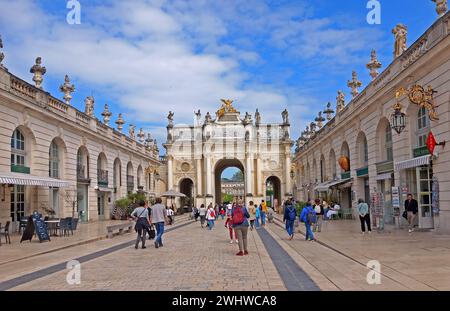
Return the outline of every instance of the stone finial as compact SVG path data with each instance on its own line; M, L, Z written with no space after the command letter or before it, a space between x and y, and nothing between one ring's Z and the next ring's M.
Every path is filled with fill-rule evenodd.
M205 124L209 124L212 123L212 117L210 113L211 112L207 112L207 114L205 116Z
M289 125L289 114L286 108L282 113L283 124L285 125Z
M349 80L347 84L347 85L351 90L352 98L355 98L359 93L359 92L358 88L362 86L362 82L358 80L357 74L356 71L353 71L352 74L352 80Z
M256 109L255 116L255 125L260 125L261 121L261 115L258 109Z
M174 115L175 114L171 111L169 111L169 113L167 117L168 121L168 126L169 126L173 127Z
M129 137L133 140L135 140L135 128L136 126L132 124L130 124L129 127Z
M94 103L95 101L93 96L87 96L85 100L85 114L91 117L94 117Z
M401 24L397 24L397 25L392 31L395 37L394 54L394 58L396 58L400 56L407 48L407 28L405 25Z
M42 59L40 58L42 57L37 57L35 61L35 65L32 66L30 70L30 73L33 73L34 75L32 79L35 83L35 86L38 88L42 89L42 87L43 77L46 72L46 67L41 66Z
M312 136L316 131L316 128L317 126L315 122L311 122L310 125L310 132Z
M72 84L70 84L70 80L68 76L69 75L65 75L65 82L64 84L60 86L60 91L65 94L64 95L63 99L64 98L66 102L66 104L70 105L70 102L72 98L71 93L73 93L75 90L75 86Z
M436 3L436 11L439 17L441 17L446 14L446 13L448 9L448 1L446 0L431 0Z
M325 113L327 117L326 117L328 121L332 120L332 115L334 112L334 111L331 107L331 103L329 102L328 101L327 108L324 112Z
M315 118L315 122L316 122L318 128L321 129L323 127L323 123L325 120L322 115L322 111L321 111L318 113L318 117Z
M145 133L144 133L142 128L140 128L138 133L137 135L138 139L141 144L144 143L145 135Z
M112 115L112 114L109 110L108 104L105 104L104 109L104 110L101 114L103 117L103 123L108 126L109 126L109 122Z
M342 91L338 91L338 95L336 99L337 100L337 104L336 109L338 113L345 109L345 95Z
M372 78L373 81L378 75L379 74L378 69L382 67L382 64L378 61L376 52L377 51L373 50L371 52L371 61L366 64L366 68L369 69L370 75Z
M309 130L309 126L306 126L306 128L304 132L304 136L306 140L310 138L311 134L311 131Z
M5 56L3 52L0 51L0 68L2 65L2 61L3 61ZM3 43L1 35L0 36L0 50L3 49Z
M147 138L145 140L146 145L149 146L153 141L152 136L151 138L151 133L147 133Z
M119 113L118 118L115 123L117 124L117 128L119 132L122 132L123 126L125 123L124 119L123 121L122 113Z

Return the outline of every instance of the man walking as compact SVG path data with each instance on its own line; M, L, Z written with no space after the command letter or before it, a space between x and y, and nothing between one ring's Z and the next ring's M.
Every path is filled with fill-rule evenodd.
M135 208L131 215L136 222L135 229L136 229L138 234L137 237L135 245L135 249L138 249L139 243L141 240L142 244L142 249L146 249L145 243L146 239L146 235L147 229L149 229L151 221L150 222L148 221L149 215L148 209L144 206L146 205L145 201L140 201L139 203L139 207Z
M165 206L162 203L162 202L161 198L156 198L155 203L156 201L156 204L152 206L152 210L151 221L155 226L156 228L157 234L154 245L155 245L155 248L163 247L162 238L162 236L164 232L164 224L167 223L167 219Z
M411 193L408 195L404 205L407 212L407 218L409 225L409 233L410 233L415 230L414 229L414 224L416 216L418 212L418 203L413 197Z
M289 236L289 240L292 240L294 236L294 223L297 216L297 213L295 208L292 204L290 200L288 199L285 203L283 222L284 221L286 225L286 230Z
M371 228L370 217L369 208L368 204L361 199L359 199L358 202L358 211L361 224L361 228L362 234L365 234L366 229L365 228L365 224L367 224L367 228L369 233L371 233Z
M301 213L300 220L300 221L305 223L306 230L306 234L305 239L307 241L316 241L316 240L311 229L311 225L315 224L316 220L317 217L314 209L310 201L308 201L306 206L303 209Z

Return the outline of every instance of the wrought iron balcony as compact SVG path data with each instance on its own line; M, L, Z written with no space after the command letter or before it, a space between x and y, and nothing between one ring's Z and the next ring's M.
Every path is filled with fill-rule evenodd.
M86 168L84 165L77 165L77 181L80 182L85 182L89 183L90 181L90 180L87 173Z
M101 186L107 187L108 185L108 171L106 170L98 169L97 172L98 185Z

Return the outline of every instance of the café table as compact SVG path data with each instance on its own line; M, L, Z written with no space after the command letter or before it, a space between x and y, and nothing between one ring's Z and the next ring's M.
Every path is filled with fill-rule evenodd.
M54 236L58 236L57 232L58 228L58 225L60 222L59 218L58 220L46 220L45 223L46 223L49 230L49 234Z

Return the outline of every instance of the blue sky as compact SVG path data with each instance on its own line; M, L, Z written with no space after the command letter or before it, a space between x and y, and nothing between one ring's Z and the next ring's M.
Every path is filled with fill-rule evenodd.
M67 25L66 20L66 0L0 0L0 33L3 38L5 58L4 63L11 72L32 83L29 70L37 56L42 56L47 71L43 87L57 98L63 98L58 89L67 73L77 88L71 104L84 111L84 98L92 94L95 99L95 113L100 119L104 104L108 103L113 113L112 125L120 111L124 114L126 132L130 123L150 131L160 144L165 138L166 115L169 110L175 111L175 122L192 124L194 110L214 113L220 105L219 98L233 98L238 111L252 113L259 107L264 122L281 122L281 110L289 109L292 126L292 135L295 140L301 132L330 101L334 108L337 91L341 89L347 94L347 102L351 96L346 84L351 77L352 70L356 70L365 87L371 80L365 65L369 61L371 48L375 48L385 69L392 60L393 46L392 28L399 22L408 25L408 45L412 44L436 19L435 4L429 0L381 0L382 25L369 25L366 21L366 0L262 1L225 1L145 0L119 1L81 0L81 25Z

